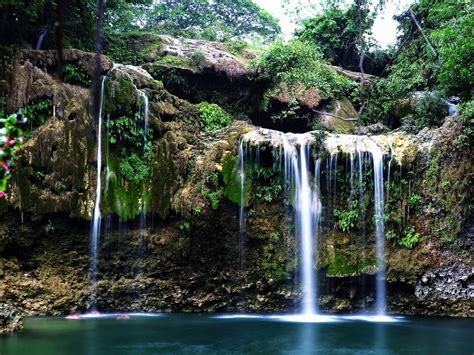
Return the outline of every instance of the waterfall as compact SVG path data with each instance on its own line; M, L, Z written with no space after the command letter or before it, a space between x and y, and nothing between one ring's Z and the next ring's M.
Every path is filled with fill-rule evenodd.
M149 100L144 90L137 90L140 98L143 100L142 117L143 115L144 125L144 148L147 142L147 137L149 122Z
M318 275L315 264L319 260L318 251L319 226L321 222L322 210L320 186L320 174L326 178L324 182L327 208L325 222L331 217L331 208L335 208L344 185L338 189L342 190L337 195L338 155L345 154L349 155L350 163L346 161L346 170L350 169L350 177L338 180L351 186L347 195L348 209L359 208L359 229L363 239L368 232L365 224L369 211L363 202L369 193L373 194L373 215L375 227L375 250L376 254L375 297L374 309L377 316L385 316L387 306L384 216L385 196L389 194L384 185L384 157L390 153L390 161L388 161L388 175L393 161L400 163L404 150L395 144L397 136L366 136L327 134L320 146L311 133L301 134L286 133L260 128L244 135L239 145L239 165L242 188L241 202L243 199L245 173L243 169L246 158L251 159L245 152L251 148L269 146L273 148L274 164L279 165L284 172L284 195L287 202L287 211L292 217L291 223L294 227L295 236L299 246L299 274L302 279L298 281L302 295L302 304L301 313L304 319L311 319L311 316L318 315ZM322 148L324 159L312 159L310 154L313 147ZM245 224L242 204L241 203L240 224L242 234ZM369 170L373 175L374 192L370 191L372 183L367 180ZM353 207L352 200L359 198L358 207ZM362 242L361 253L366 249L366 242ZM365 293L365 283L362 279L361 289ZM333 228L332 222L327 224L326 228Z
M40 33L36 44L35 47L36 50L40 50L42 46L42 44L46 35L48 31L48 29L47 28L43 28Z
M241 271L243 270L244 258L244 242L245 234L246 222L245 203L246 205L245 196L245 182L246 178L245 173L245 159L246 153L245 140L241 139L238 152L239 159L238 163L239 167L240 189L240 200L239 223L239 267Z
M318 310L317 299L317 276L314 263L315 257L315 250L314 246L317 245L317 238L319 221L321 213L321 205L319 191L319 161L315 163L315 183L312 188L310 181L309 164L309 144L304 135L296 135L296 141L294 135L283 135L283 148L285 171L285 183L286 189L294 188L295 198L294 212L295 230L296 236L300 244L300 252L301 260L299 264L302 281L301 287L302 295L302 313L306 316L312 316L316 314ZM289 195L288 190L285 194ZM298 150L295 145L299 146Z
M377 266L376 283L376 297L375 310L378 315L385 315L386 311L386 281L385 248L384 215L384 187L383 164L384 152L374 143L371 150L373 163L374 175L374 211L376 235L376 262Z
M143 103L141 109L141 113L143 118L144 124L143 153L146 161L146 148L148 137L147 138L148 133L149 117L149 100L144 90L140 90L136 89L139 95L139 96ZM144 197L143 198L141 209L139 226L141 233L141 237L143 238L143 232L146 228L146 207Z
M96 191L90 237L90 251L91 255L90 264L90 281L93 288L91 295L91 300L92 310L95 310L96 296L96 292L95 287L97 279L97 269L99 249L98 249L100 238L101 210L100 212L101 192L101 182L102 160L102 116L105 82L106 77L104 76L101 81L100 92L100 97L98 117L97 148L97 168Z

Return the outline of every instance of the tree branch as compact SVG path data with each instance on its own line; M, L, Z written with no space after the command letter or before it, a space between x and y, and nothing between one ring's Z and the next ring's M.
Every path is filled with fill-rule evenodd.
M350 122L358 121L358 119L357 117L353 118L346 118L333 114L329 112L321 111L313 109L312 111L319 114L324 115L325 115L341 119L345 121L352 121Z

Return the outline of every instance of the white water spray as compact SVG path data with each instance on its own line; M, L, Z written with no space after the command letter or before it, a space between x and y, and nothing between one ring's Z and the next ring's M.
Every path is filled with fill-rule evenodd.
M384 155L382 150L374 143L371 150L373 162L374 176L374 212L376 235L376 262L377 266L376 283L376 295L375 310L378 315L385 315L386 311L386 274L385 251L384 211L384 188L383 184L384 180L383 171L383 161Z
M98 120L97 143L97 168L96 193L90 237L90 248L91 252L90 269L90 281L93 287L91 298L92 309L94 310L95 308L96 295L95 286L97 279L97 269L99 249L101 216L100 206L101 200L101 182L102 160L102 115L105 81L106 77L104 76L101 81Z

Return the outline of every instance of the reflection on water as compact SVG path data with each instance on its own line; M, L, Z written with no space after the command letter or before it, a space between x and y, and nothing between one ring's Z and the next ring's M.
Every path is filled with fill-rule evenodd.
M233 315L217 316L213 315L145 314L127 314L128 318L115 314L69 320L62 318L27 318L25 331L17 334L0 337L0 354L27 355L86 354L91 355L114 354L225 354L252 353L275 354L437 354L473 354L474 344L471 340L474 320L461 319L420 318L384 319L380 322L373 317L338 317L321 316L317 319L305 320L289 316Z

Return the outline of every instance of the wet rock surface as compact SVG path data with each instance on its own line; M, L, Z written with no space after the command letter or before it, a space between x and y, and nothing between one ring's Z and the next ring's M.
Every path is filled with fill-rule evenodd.
M23 325L22 318L20 311L14 307L8 304L0 303L0 334L12 333L23 329Z
M460 315L470 316L474 316L472 305L474 298L474 272L473 268L462 264L450 266L427 272L417 281L415 289L415 294L418 300L427 305L427 308L437 309L438 306L437 301L441 299L452 305ZM443 307L440 309L445 313L445 308Z

